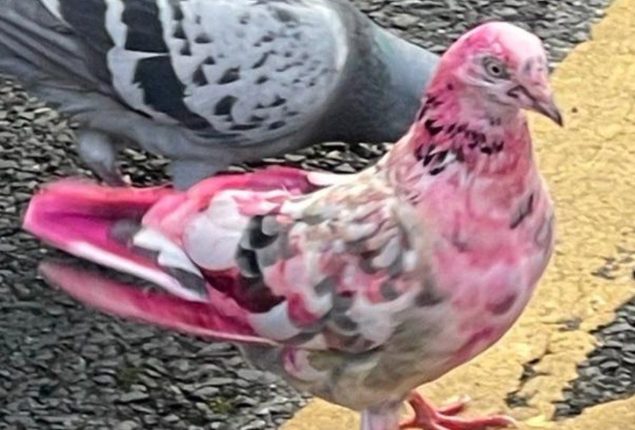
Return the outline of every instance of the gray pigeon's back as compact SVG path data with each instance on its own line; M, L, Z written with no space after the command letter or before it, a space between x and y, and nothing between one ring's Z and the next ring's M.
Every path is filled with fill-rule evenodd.
M405 132L416 111L423 88L436 62L436 57L385 32L342 0L0 0L0 73L13 75L30 90L79 121L78 148L83 160L100 176L112 184L121 181L115 166L116 146L134 144L172 159L172 175L177 186L184 187L235 162L252 161L328 140L342 140L347 142L396 140Z

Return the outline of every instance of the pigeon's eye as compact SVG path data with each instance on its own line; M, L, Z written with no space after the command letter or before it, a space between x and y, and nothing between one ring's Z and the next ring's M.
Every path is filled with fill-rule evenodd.
M488 75L494 78L504 79L510 77L505 66L502 62L495 58L491 57L486 57L483 61L483 66L485 70Z

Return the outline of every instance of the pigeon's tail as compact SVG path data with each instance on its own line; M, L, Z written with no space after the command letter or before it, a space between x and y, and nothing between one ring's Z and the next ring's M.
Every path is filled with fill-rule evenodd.
M222 303L218 306L206 303L187 300L174 296L137 288L133 285L122 283L73 266L46 261L40 265L39 272L49 283L61 289L79 301L107 313L125 318L135 319L185 333L220 340L257 345L273 345L273 342L257 336L240 318L228 312L218 311L224 307L231 307L231 303Z
M143 217L153 205L163 197L175 193L168 187L157 187L142 189L130 187L114 188L105 187L85 181L73 180L69 179L47 185L32 198L24 217L24 228L28 231L54 246L71 254L100 263L107 256L116 261L124 260L142 265L145 270L156 269L154 263L138 255L122 241L117 239L122 234L115 234L124 221L129 230L135 226L139 226Z
M111 314L140 320L189 333L218 339L260 344L269 342L258 337L245 321L245 313L233 302L221 293L210 289L209 293L196 293L180 284L195 276L186 277L187 271L171 272L165 269L169 264L156 258L150 250L127 243L141 228L141 221L153 205L165 205L182 195L168 187L136 188L128 187L110 188L75 180L64 180L47 186L33 197L24 218L24 228L57 248L79 257L151 282L163 290L144 289L112 279L106 275L70 265L46 261L40 265L40 273L48 281L82 302Z
M99 81L81 58L82 48L72 30L52 12L50 0L0 0L0 74L7 75L15 78L36 95L43 96L52 91L71 90L80 91L99 87Z

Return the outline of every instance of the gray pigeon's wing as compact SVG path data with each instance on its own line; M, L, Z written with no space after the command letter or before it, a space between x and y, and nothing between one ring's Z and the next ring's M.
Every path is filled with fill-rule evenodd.
M84 41L90 52L91 66L95 74L108 81L125 104L161 123L181 125L204 137L243 145L277 138L298 131L322 112L339 81L339 75L345 64L348 51L346 33L337 12L322 1L294 0L39 0L70 26Z

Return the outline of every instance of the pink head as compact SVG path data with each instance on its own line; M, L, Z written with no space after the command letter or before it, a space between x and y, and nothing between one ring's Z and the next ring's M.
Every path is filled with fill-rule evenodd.
M515 113L520 109L533 110L548 117L558 124L562 126L562 117L555 103L549 82L547 58L541 41L534 35L512 24L500 22L490 22L476 27L458 39L442 57L435 79L431 84L431 88L452 85L463 89L462 96L468 104L500 117Z

